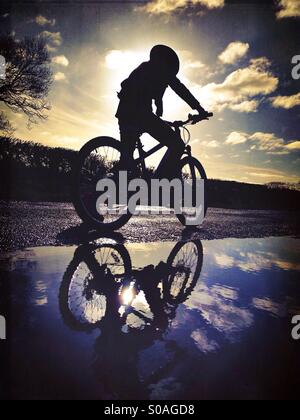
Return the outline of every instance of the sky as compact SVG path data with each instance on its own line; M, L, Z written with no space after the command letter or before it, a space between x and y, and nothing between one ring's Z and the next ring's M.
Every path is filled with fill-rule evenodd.
M81 1L2 2L0 16L0 31L9 31L18 39L28 36L44 36L51 56L54 79L49 98L51 105L47 120L29 129L24 114L11 114L11 119L17 128L16 137L52 146L80 149L88 140L103 135L119 138L118 123L114 116L118 103L117 93L121 83L140 63L149 59L149 51L155 44L167 44L177 51L181 60L180 78L208 111L214 112L214 118L191 128L191 143L194 155L202 162L210 178L222 179L253 183L286 182L300 182L300 79L294 79L292 58L300 54L300 0L231 1L227 0L190 0L114 1ZM169 88L164 99L165 120L185 119L190 110ZM146 134L143 139L147 149L156 143ZM154 164L159 159L159 155L149 163Z

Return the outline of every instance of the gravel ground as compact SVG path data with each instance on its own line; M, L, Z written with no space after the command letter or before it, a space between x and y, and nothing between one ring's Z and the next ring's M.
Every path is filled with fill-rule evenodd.
M290 236L299 237L300 229L300 222L299 213L270 211L249 211L214 209L209 209L207 217L203 225L199 229L192 231L184 229L175 216L151 216L135 217L114 236L119 241L138 242L177 241L183 238L195 236L205 240L232 238L258 238L274 236ZM97 239L100 235L95 232L88 232L83 227L71 204L67 203L50 203L6 202L1 201L0 206L0 251L5 252L32 247L55 245L77 244L87 240Z

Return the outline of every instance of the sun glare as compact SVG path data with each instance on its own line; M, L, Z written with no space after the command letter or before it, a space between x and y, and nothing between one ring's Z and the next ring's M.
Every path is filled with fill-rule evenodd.
M127 306L131 304L135 296L134 289L133 285L131 284L130 286L125 288L121 293L121 298L123 305Z
M112 80L114 85L119 88L122 81L128 77L132 71L136 68L143 62L149 60L149 55L148 51L130 51L112 50L106 55L105 59L105 63L106 67L110 73Z
M136 50L138 51L130 50L112 50L107 53L105 57L105 66L110 74L110 85L109 87L110 91L118 91L123 80L124 80L142 63L149 60L149 49L145 50ZM164 100L164 107L167 115L170 116L179 118L178 112L182 111L183 107L173 94L173 93L167 90ZM181 73L182 79L186 80L186 76L183 69Z

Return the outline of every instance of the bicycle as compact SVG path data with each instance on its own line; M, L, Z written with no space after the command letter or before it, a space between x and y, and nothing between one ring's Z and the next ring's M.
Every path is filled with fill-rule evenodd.
M114 213L108 211L104 212L105 216L97 211L96 203L99 196L96 187L100 179L116 179L119 172L121 156L122 156L122 146L121 142L109 137L97 137L90 141L80 150L77 163L74 169L74 183L73 202L75 209L82 220L87 225L100 231L112 231L117 230L124 226L129 221L133 214L128 211L124 210L124 205L115 204ZM207 177L205 170L200 162L192 156L192 150L189 144L191 137L189 130L185 127L188 125L194 125L213 116L213 113L208 113L204 116L190 114L186 121L165 122L170 125L185 143L185 149L179 164L179 175L182 180L189 180L192 184L193 197L194 197L198 180L203 180L205 188ZM128 168L134 172L138 171L140 176L144 179L149 178L145 161L149 157L164 148L164 145L160 144L146 152L143 147L141 138L137 140L136 151L138 156L134 158L134 168ZM180 221L185 227L187 224L188 212L183 210L181 214L175 214ZM204 217L207 212L207 200L205 200ZM156 172L154 172L151 178L155 178ZM184 134L188 134L187 138Z
M171 251L166 263L162 262L156 267L134 268L128 251L124 245L116 243L89 244L80 246L76 251L73 259L66 271L60 287L59 298L59 304L62 317L65 323L72 329L76 331L91 331L103 326L103 322L115 318L121 326L127 324L129 315L133 314L154 332L159 324L167 326L169 321L175 318L178 306L186 301L195 288L199 280L203 265L203 248L200 240L191 240L187 242L178 242ZM141 291L148 304L148 310L136 303L136 298L141 295ZM150 318L152 313L155 318ZM121 307L125 309L120 312Z
M172 334L168 335L168 330L172 329L173 321L176 332L176 317L182 318L181 308L196 289L200 281L204 256L201 242L192 240L176 243L165 263L161 261L157 266L134 267L129 253L124 245L116 243L114 239L104 238L102 234L101 244L90 243L79 247L63 278L59 293L59 306L62 319L66 327L72 331L89 335L88 340L94 342L93 349L87 352L89 371L97 382L97 395L99 396L99 384L105 398L132 399L136 398L147 399L151 384L156 383L172 374L178 367L178 362L185 353ZM156 343L160 343L166 349L167 357L166 363L159 364L157 369L149 369L141 381L140 372L140 358L144 350L153 349Z

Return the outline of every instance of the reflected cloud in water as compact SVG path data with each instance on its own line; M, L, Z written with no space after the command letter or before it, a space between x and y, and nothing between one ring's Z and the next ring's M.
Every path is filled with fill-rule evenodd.
M262 299L254 298L253 301L253 305L256 309L268 312L276 317L283 317L287 316L287 304L279 304L275 302L273 302L269 299Z
M212 340L209 340L205 331L199 329L194 331L191 335L191 337L194 341L197 347L200 351L201 352L207 354L205 353L215 352L219 349L219 345L216 341Z
M210 288L204 285L200 285L186 305L189 309L193 309L201 314L202 318L212 327L224 335L228 339L232 341L239 338L234 336L253 325L254 317L250 309L240 308L237 300L239 296L235 293L231 294L232 290L228 288L228 293L224 293L225 288L221 286L220 291L217 286Z
M229 240L204 242L189 240L180 243L122 244L113 239L102 238L76 248L72 247L34 249L10 255L12 263L3 262L2 268L12 281L12 301L14 302L12 360L16 367L12 384L13 392L18 396L38 398L50 397L57 393L66 398L119 399L198 399L214 397L241 397L249 395L268 395L270 387L260 388L262 384L272 382L272 395L281 395L280 383L285 381L285 371L295 372L295 378L289 374L291 385L299 378L293 366L296 356L287 329L290 323L290 316L300 309L299 262L300 240L288 238L274 238L262 240ZM23 367L23 354L27 355L27 368ZM28 367L33 372L30 378L25 375Z
M294 239L286 239L287 247L284 251L280 246L274 246L274 244L279 244L278 238L273 238L271 248L275 248L272 251L266 250L263 242L259 241L257 242L255 251L253 250L251 244L246 241L231 240L233 247L219 246L221 241L215 242L215 253L214 257L216 265L226 269L237 268L245 272L260 272L263 270L279 269L289 271L300 271L300 264L298 260L298 257L300 253L300 248ZM291 260L291 248L294 252L294 258ZM243 242L243 247L239 244ZM235 242L237 246L233 246ZM226 254L223 250L226 249Z

